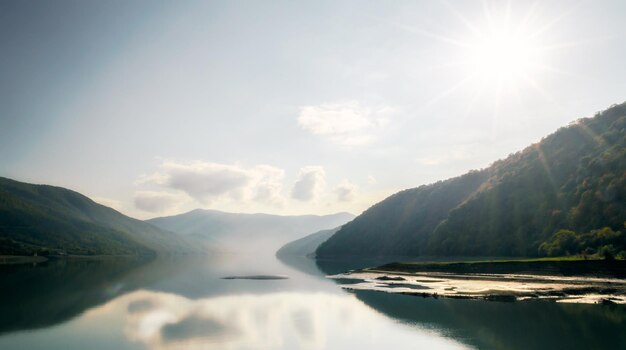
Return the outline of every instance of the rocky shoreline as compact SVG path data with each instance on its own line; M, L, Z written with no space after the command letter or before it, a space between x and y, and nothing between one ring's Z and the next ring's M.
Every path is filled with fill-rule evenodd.
M369 290L399 294L438 298L474 299L478 300L499 301L549 300L558 302L581 303L614 304L626 304L626 279L536 275L504 274L463 274L439 272L416 272L412 273L392 272L376 269L367 269L327 277L336 280L345 290Z

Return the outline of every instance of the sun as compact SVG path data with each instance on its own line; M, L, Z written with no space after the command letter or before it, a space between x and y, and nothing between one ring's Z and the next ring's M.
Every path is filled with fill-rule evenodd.
M467 42L467 55L466 60L472 76L482 83L512 85L518 84L522 81L531 79L540 71L544 58L542 54L541 45L534 34L522 27L515 27L512 19L507 19L497 22L491 23L486 30L476 31L473 36Z
M551 14L550 10L542 7L539 1L528 5L510 1L496 1L482 0L482 8L476 6L476 2L471 2L460 10L446 1L442 2L452 20L443 27L437 29L400 25L403 29L448 47L442 51L441 60L428 67L432 72L440 69L442 73L441 77L450 83L440 91L434 91L432 97L422 104L422 109L427 108L460 92L465 95L467 102L466 115L470 115L476 107L484 109L486 105L491 105L494 120L498 119L500 105L512 102L523 103L538 96L556 104L556 99L551 91L544 86L553 79L555 74L571 76L573 74L553 64L560 54L554 51L565 49L578 43L561 41L562 33L555 24L572 13L576 6L557 14Z

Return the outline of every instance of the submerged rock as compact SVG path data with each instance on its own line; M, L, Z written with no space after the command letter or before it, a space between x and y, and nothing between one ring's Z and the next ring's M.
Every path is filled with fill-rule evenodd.
M399 276L395 277L385 276L381 276L374 279L384 281L405 281L405 278Z

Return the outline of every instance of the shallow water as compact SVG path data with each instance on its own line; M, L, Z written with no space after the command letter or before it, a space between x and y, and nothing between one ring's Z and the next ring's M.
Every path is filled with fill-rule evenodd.
M598 304L603 303L626 304L626 280L618 278L606 278L536 275L490 274L428 272L399 273L375 269L367 269L326 277L334 279L346 289L353 290L365 290L433 297L444 297L460 299L472 299L508 301L518 301L540 299L558 302ZM342 281L353 280L348 283Z
M252 349L296 348L343 349L350 348L373 349L386 348L462 349L467 348L506 349L561 348L578 349L625 348L626 307L616 305L564 305L547 302L525 302L509 303L425 298L368 291L345 292L333 281L325 278L310 261L294 269L269 256L264 258L248 254L189 259L161 259L146 262L120 259L104 261L52 261L39 265L0 266L0 349L172 349L179 348ZM251 276L256 275L284 275L290 278L274 280L222 279L228 276Z

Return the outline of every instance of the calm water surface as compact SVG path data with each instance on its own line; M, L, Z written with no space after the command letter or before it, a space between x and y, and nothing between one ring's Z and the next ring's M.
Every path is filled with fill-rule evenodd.
M626 308L622 306L580 305L533 302L504 303L445 299L431 299L366 291L346 292L329 280L309 261L286 265L271 257L261 259L253 254L191 259L162 259L145 262L122 259L103 261L53 261L40 265L0 266L0 349L247 349L301 348L340 349L379 349L383 347L403 349L526 349L557 348L580 349L626 349ZM248 274L287 275L289 280L226 280L221 277Z

